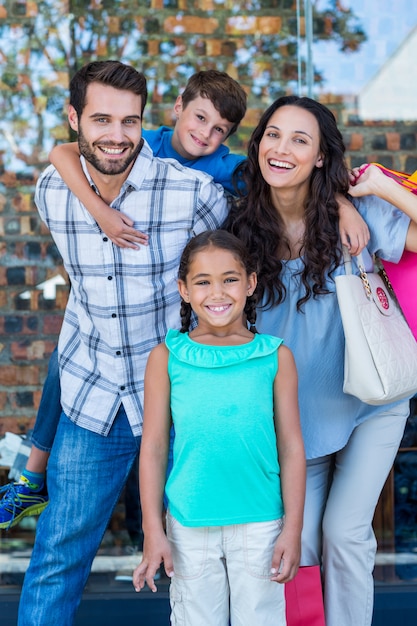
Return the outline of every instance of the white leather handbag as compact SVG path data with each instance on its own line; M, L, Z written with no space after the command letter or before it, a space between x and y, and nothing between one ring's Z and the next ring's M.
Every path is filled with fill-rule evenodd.
M344 392L355 396L364 402L373 405L381 405L412 397L417 391L417 343L392 293L378 272L366 273L362 255L358 255L359 276L352 273L352 260L348 250L344 246L345 274L335 277L336 290L345 336L344 373Z

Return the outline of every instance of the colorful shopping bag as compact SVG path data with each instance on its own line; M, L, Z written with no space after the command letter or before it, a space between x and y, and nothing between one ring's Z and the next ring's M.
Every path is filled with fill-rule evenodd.
M417 341L417 254L405 250L398 264L391 263L383 260L382 263L402 311ZM411 175L387 168L375 162L374 165L378 166L384 174L392 178L412 193L417 195L417 170Z
M412 193L417 195L417 170L410 175L400 171L390 169L378 163L370 163L376 166L386 175L394 179L398 183L405 187ZM366 166L360 170L362 174L368 166Z

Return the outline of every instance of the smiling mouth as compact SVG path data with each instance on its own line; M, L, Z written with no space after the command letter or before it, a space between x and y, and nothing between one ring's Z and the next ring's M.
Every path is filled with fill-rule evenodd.
M290 170L294 169L295 166L287 162L277 160L273 159L269 159L268 162L270 166L282 169Z
M196 144L201 147L207 147L208 144L207 143L202 141L195 136L196 135L191 134L191 137Z
M126 147L115 148L111 148L103 146L100 146L99 149L105 154L111 156L118 156L122 154L123 154L126 149Z
M227 304L228 305L220 305L216 306L212 305L208 305L207 308L209 310L212 312L216 313L220 313L225 311L229 309L231 305Z

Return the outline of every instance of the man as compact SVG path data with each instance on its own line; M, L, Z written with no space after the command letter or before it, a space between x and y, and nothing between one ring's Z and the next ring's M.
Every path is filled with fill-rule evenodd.
M220 226L226 214L227 204L222 188L214 184L206 175L155 157L141 138L142 118L147 96L146 78L131 67L115 61L92 62L77 72L70 84L69 124L76 131L85 174L96 191L106 202L132 219L136 229L148 234L148 243L135 250L114 246L77 198L69 190L53 166L48 167L37 184L36 201L41 216L49 228L62 257L71 282L71 290L58 345L62 388L61 401L63 409L48 467L49 504L39 520L35 545L22 590L18 622L20 626L71 625L96 553L114 507L140 446L144 369L150 349L164 339L167 329L179 325L179 299L176 283L178 263L183 247L193 234Z

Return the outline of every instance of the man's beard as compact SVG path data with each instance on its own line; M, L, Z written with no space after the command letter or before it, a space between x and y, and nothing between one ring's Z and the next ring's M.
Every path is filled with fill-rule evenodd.
M125 172L134 160L135 160L141 149L143 141L141 140L131 153L124 159L112 160L113 159L106 160L106 156L103 152L103 158L99 158L95 152L91 148L82 131L81 127L79 127L78 138L78 145L80 154L99 172L106 175L117 175ZM101 145L114 148L132 148L133 144L127 142L120 144L115 144L108 142L103 142Z

